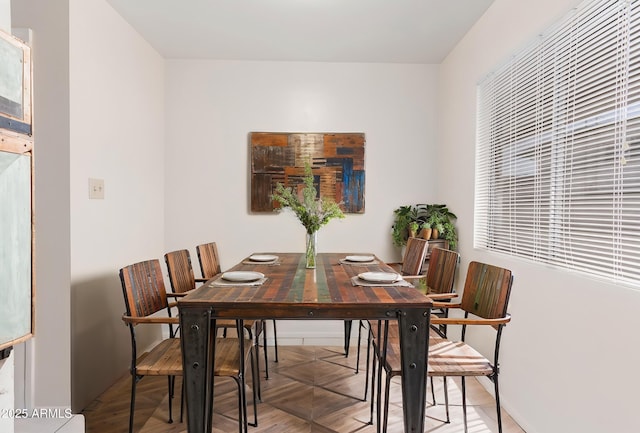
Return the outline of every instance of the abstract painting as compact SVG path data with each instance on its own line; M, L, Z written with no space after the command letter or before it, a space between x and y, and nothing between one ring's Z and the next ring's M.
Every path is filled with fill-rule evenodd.
M271 196L277 183L299 190L302 186L305 164L310 163L314 175L316 188L319 196L334 199L345 213L364 213L365 205L365 173L364 162L365 140L364 133L297 133L275 132L251 132L250 137L251 159L251 212L272 212L278 205L272 201Z

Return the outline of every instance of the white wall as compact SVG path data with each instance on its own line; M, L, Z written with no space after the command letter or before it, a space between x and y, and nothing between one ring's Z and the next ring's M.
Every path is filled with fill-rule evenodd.
M167 60L166 87L166 123L167 129L165 194L166 250L189 248L197 274L198 268L195 245L206 242L217 241L223 268L230 267L252 252L295 252L304 249L305 231L292 214L252 214L248 211L250 156L247 135L253 131L322 132L365 132L366 208L364 215L349 214L344 220L333 221L319 231L319 251L375 252L387 260L400 258L391 243L390 230L394 209L400 205L433 201L437 191L435 159L431 159L436 149L436 65L352 64ZM302 327L289 323L278 324L278 340L283 344L289 339L335 337L334 342L340 344L343 326L337 321L330 324L331 330L306 321Z
M58 407L67 409L70 405L70 293L69 288L70 248L69 229L70 219L69 196L69 131L68 0L55 0L44 2L36 0L21 0L12 2L12 26L33 29L34 123L36 251L36 295L35 338L27 343L32 346L33 368L27 368L32 388L26 391L28 406L43 408Z
M72 402L74 411L82 409L128 370L131 354L129 331L120 318L125 310L118 269L133 262L162 257L164 252L163 217L164 195L164 60L103 0L70 0L70 80L71 130L70 161L72 353ZM105 200L88 200L88 181L89 177L104 179ZM159 338L159 333L152 333L147 339Z
M136 261L161 257L164 243L163 148L164 71L162 59L102 0L57 0L44 2L21 0L13 3L13 26L34 29L34 106L36 173L36 273L37 297L32 389L26 391L32 407L70 407L77 412L127 371L130 358L129 334L120 318L125 309L117 272L120 267ZM105 179L105 200L88 200L88 177ZM159 337L152 334L146 340Z
M0 0L0 29L7 33L11 33L11 0Z
M636 330L640 327L640 292L634 290L560 270L478 250L472 248L473 217L476 84L488 72L576 5L576 0L543 0L535 2L516 2L508 0L497 0L442 64L439 81L440 143L442 147L439 161L440 175L447 174L451 182L442 182L438 191L439 199L448 203L457 213L460 232L461 270L465 273L470 260L480 260L513 269L515 276L510 305L513 320L504 333L500 381L504 405L527 432L534 433L577 432L634 432L638 430L637 412L634 404L640 384L640 379L633 373L640 362L640 349L637 344Z

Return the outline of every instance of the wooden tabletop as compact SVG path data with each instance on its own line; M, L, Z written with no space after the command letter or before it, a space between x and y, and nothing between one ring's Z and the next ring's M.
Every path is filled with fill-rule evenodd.
M339 260L345 257L346 253L322 253L317 256L317 269L306 269L303 253L273 253L279 257L277 264L247 264L246 259L229 270L238 271L256 271L265 274L267 280L260 286L239 286L216 287L212 285L214 278L187 296L178 301L181 307L214 306L213 317L254 319L267 318L298 318L365 319L389 317L389 312L402 308L423 308L431 306L431 301L424 294L412 287L383 286L375 287L353 286L350 278L362 272L373 271L395 272L391 268L376 258L371 264L341 264Z

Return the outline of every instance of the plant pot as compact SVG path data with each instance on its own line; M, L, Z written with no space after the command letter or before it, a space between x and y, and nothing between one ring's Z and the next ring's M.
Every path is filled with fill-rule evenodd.
M423 239L427 240L431 239L432 233L432 229L430 228L423 228L420 234Z
M438 229L433 228L432 231L431 239L438 239L439 237L439 233Z

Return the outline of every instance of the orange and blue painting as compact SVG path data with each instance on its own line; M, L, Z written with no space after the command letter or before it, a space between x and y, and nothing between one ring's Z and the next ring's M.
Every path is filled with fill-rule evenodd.
M337 202L345 213L364 213L365 205L365 170L364 166L365 140L364 133L295 133L273 132L251 132L250 137L251 161L251 212L272 212L279 205L270 198L278 182L298 190L303 186L304 169L307 162L311 165L317 190L319 196L332 199Z

